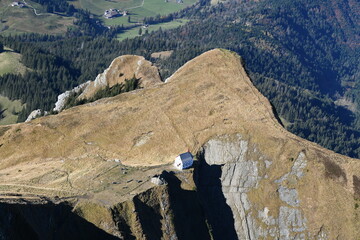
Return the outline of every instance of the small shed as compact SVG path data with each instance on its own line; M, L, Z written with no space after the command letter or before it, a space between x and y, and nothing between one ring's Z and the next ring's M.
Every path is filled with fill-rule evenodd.
M180 170L188 168L192 166L193 162L193 157L191 153L189 152L185 152L176 157L174 164L175 167Z

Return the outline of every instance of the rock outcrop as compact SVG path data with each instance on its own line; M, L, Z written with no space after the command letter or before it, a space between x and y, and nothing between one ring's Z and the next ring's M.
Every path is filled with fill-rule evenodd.
M65 106L67 100L71 95L80 93L77 97L78 100L89 99L95 95L97 91L106 87L106 86L111 87L115 85L115 84L124 83L126 79L130 79L134 77L140 80L139 86L143 88L155 85L161 83L161 78L158 71L157 67L153 66L151 62L147 61L144 57L132 55L125 55L117 58L113 60L109 67L102 73L98 75L94 81L89 81L78 86L73 89L60 94L53 110L59 112L63 110Z
M109 67L102 73L97 76L95 80L88 85L83 91L79 98L80 99L86 98L87 99L91 98L98 90L106 86L112 87L114 85L120 83L124 83L126 79L131 79L133 76L140 80L140 87L146 88L157 84L161 83L161 78L158 71L157 67L153 66L151 62L147 61L144 57L131 55L125 55L117 58L113 60Z
M252 139L252 134L222 135L208 141L204 146L201 156L202 162L199 168L197 187L208 218L214 232L215 239L305 239L352 239L359 234L357 227L357 204L355 182L350 183L346 180L359 173L353 166L339 155L332 155L318 148L310 147L303 142L297 142L290 138L284 141L268 136L277 145L277 150ZM217 221L220 215L223 221ZM261 137L266 138L266 132ZM359 164L354 160L354 165Z
M356 239L360 237L359 205L360 187L360 161L337 154L287 132L278 121L268 100L253 86L244 69L240 57L229 51L216 49L203 54L187 63L168 79L167 83L159 84L63 111L57 115L43 117L30 122L0 128L0 194L19 194L23 197L45 196L60 200L71 199L76 213L113 236L128 239L198 239L304 239ZM178 154L188 150L198 155L193 175L191 170L172 173L171 165ZM151 177L165 169L170 173L163 179L169 184L158 186L151 183Z
M55 106L53 109L53 111L58 112L62 111L65 108L66 102L71 95L77 94L83 91L91 84L91 81L88 81L74 88L63 93L58 96L57 101L55 104Z
M30 113L25 121L26 122L28 122L40 117L45 116L49 114L49 112L41 110L42 109L38 109L34 110Z
M38 117L43 115L43 113L41 109L37 109L37 110L32 111L29 115L25 121L26 122L28 122Z
M291 171L286 173L278 179L274 180L270 178L271 174L272 165L275 166L274 160L263 154L259 146L253 145L250 141L243 139L240 134L233 136L221 136L218 138L210 140L204 147L203 160L205 166L200 168L200 179L198 187L200 194L204 196L204 205L206 206L210 221L213 226L215 239L221 239L223 235L228 239L234 239L236 235L240 239L302 239L318 239L309 232L307 225L307 220L304 214L297 188L297 184L305 174L307 162L304 152L300 152L293 164ZM272 198L272 204L265 201L269 196L266 196L266 192L261 192L259 198L254 201L251 197L252 192L256 192L257 189L262 188L263 182L272 186L277 192L270 192ZM213 179L217 176L208 176L209 172L213 172L212 168L217 169L218 177L218 183L209 184L207 178ZM228 221L218 221L218 216L227 212L228 209L228 215L223 218L233 222L231 227L226 227ZM209 198L209 194L217 193L216 195ZM216 212L212 211L223 204L223 208L217 208ZM292 187L287 185L291 181ZM322 230L321 224L318 231ZM316 205L316 201L312 204Z

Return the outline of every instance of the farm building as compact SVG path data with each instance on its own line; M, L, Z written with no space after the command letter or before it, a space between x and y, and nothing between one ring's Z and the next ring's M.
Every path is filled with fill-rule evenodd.
M175 167L180 170L188 168L193 165L193 157L191 153L189 152L185 152L176 157L174 164Z
M121 15L119 10L115 9L108 9L110 10L106 10L104 13L104 17L108 19L111 18L116 17Z

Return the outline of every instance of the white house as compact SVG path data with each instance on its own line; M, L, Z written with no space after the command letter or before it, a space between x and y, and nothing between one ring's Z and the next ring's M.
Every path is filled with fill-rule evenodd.
M111 18L119 16L121 16L120 11L116 9L108 9L110 10L105 10L104 15L104 17L108 19Z
M188 168L193 165L193 157L191 153L189 152L185 152L176 157L174 164L175 167L180 170Z

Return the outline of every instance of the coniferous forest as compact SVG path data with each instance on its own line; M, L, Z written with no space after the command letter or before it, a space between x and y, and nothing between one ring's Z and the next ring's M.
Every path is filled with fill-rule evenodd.
M64 36L51 36L31 34L5 37L0 38L1 43L22 54L22 61L30 70L23 75L9 74L0 77L0 89L2 94L12 99L19 99L27 105L20 115L19 120L24 120L31 111L38 108L50 110L55 102L58 94L70 89L79 84L93 79L106 68L115 57L125 54L134 54L141 55L159 65L162 78L166 78L187 61L212 48L224 48L237 52L243 59L246 69L255 85L271 102L284 125L291 132L340 153L353 157L360 158L360 64L360 2L341 0L337 1L307 0L296 1L282 0L270 0L257 2L247 1L230 1L211 6L209 1L202 0L195 5L171 16L171 18L181 17L190 19L189 23L178 28L165 31L161 30L119 42L113 38L114 34L122 29L108 30L92 22L83 11L78 19L82 30L70 32ZM151 53L165 50L173 50L172 54L167 60L151 59ZM334 104L340 99L345 99L352 104L351 112L348 108ZM148 18L149 22L156 20ZM72 14L79 11L75 9Z

